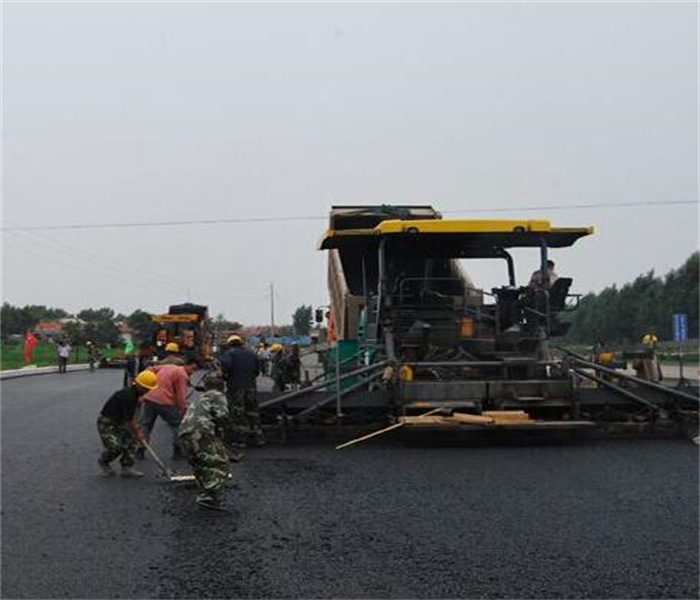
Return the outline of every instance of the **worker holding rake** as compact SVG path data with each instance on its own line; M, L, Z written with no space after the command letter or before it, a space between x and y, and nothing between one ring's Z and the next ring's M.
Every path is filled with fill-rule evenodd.
M110 476L115 474L110 464L114 460L120 457L121 473L122 477L143 477L143 473L133 468L135 462L136 444L143 439L143 435L139 429L134 418L136 410L143 395L157 387L157 379L155 374L149 371L144 371L135 378L133 384L114 393L107 401L103 407L97 421L98 432L105 449L98 460L103 476Z
M229 411L226 397L223 393L224 385L222 378L210 376L204 381L205 393L189 405L180 425L179 432L180 444L188 462L192 467L199 489L196 499L198 505L205 508L222 510L222 496L228 477L229 470L228 455L221 437L229 418Z

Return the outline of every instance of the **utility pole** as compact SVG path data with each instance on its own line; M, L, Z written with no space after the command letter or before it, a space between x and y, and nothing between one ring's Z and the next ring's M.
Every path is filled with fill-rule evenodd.
M270 290L271 312L271 337L275 337L275 330L274 307L274 283L270 283Z

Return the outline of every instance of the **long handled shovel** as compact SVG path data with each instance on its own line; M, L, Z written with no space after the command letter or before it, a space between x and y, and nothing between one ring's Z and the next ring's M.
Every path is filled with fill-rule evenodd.
M196 479L193 474L178 474L166 466L150 445L145 439L141 442L146 450L158 465L164 476L168 478L170 482L176 483L189 482L194 482ZM227 478L232 479L231 473L229 473Z
M168 468L145 439L144 438L141 442L146 450L158 465L163 474L169 479L172 480L175 475L172 469Z

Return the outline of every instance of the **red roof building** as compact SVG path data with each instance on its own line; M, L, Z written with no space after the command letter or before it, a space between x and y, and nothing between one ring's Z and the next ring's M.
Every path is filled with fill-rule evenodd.
M39 337L45 339L54 339L63 335L63 324L59 321L39 322L35 327L33 333Z

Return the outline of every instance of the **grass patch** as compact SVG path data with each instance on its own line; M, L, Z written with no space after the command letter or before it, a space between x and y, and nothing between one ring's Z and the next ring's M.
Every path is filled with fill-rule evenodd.
M9 370L21 368L27 366L24 362L24 342L4 343L0 348L0 370ZM58 366L58 360L57 347L47 342L39 342L34 349L33 360L28 364L40 367L47 366ZM68 360L68 364L78 364L87 362L87 349L74 347ZM122 348L102 349L101 352L102 356L111 357L123 354Z

